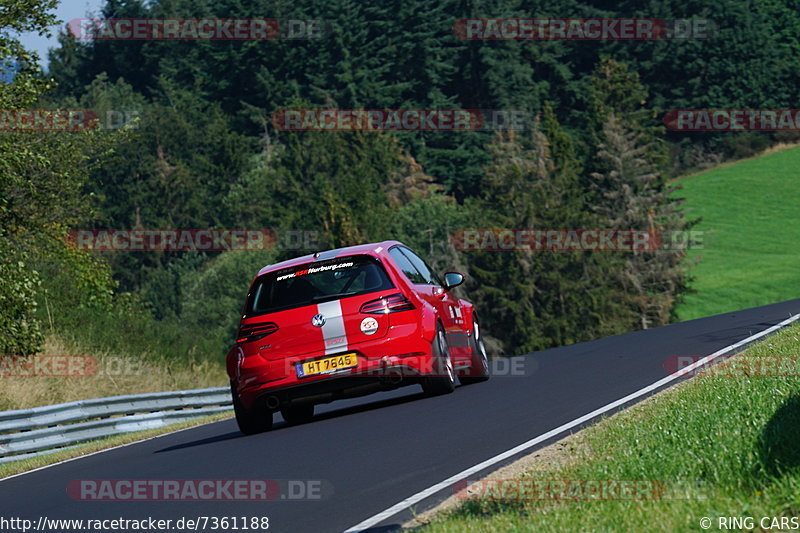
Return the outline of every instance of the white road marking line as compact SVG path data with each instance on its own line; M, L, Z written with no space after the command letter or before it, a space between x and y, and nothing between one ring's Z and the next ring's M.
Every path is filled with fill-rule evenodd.
M652 384L534 438L450 477L405 499L389 508L371 517L348 529L343 533L360 533L397 514L455 483L532 447L626 403L661 387L720 356L790 324L800 319L800 313L778 324L724 348Z

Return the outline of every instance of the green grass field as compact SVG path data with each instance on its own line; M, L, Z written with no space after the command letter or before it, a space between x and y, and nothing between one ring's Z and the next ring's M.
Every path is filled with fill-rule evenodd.
M521 499L519 489L484 484L458 507L435 518L418 533L577 531L621 532L634 531L703 531L700 520L707 519L711 531L721 531L719 517L753 517L756 526L745 530L796 530L800 527L774 527L771 517L800 517L800 379L798 373L800 346L800 325L795 325L748 349L746 354L784 356L781 361L794 369L794 376L755 376L753 371L700 376L616 415L576 435L568 447L536 469L527 471L520 478L536 488ZM589 491L555 490L549 480L561 480L568 487L582 487L579 482L589 480L596 482L650 480L643 492L638 488L630 493L636 498L592 498ZM744 362L764 359L737 356L725 364L741 369L760 368ZM768 517L767 528L760 529L762 517Z
M683 189L676 194L686 199L686 212L690 219L702 217L702 221L694 229L702 232L703 247L690 251L689 258L698 258L699 262L692 269L694 294L688 295L677 311L681 321L800 297L800 148L795 148L723 166L678 180Z

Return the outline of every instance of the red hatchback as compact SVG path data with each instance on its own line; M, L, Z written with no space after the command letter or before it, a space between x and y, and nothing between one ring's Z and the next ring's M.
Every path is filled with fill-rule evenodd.
M273 413L279 411L290 425L312 419L315 405L418 383L430 395L453 392L457 374L463 384L487 380L489 376L487 355L473 305L452 295L451 289L464 281L462 273L447 272L442 281L416 253L398 241L389 241L320 252L262 268L253 282L243 310L237 341L226 358L237 422L242 432L251 434L271 429Z

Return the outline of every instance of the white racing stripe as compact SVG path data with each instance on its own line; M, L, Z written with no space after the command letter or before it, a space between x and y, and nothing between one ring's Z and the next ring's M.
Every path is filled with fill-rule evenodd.
M321 327L322 331L326 355L334 354L348 349L348 343L345 328L343 315L340 301L325 302L317 305L317 312L325 317L325 324Z
M348 529L343 533L360 533L401 512L440 491L474 474L503 461L540 443L578 426L583 423L653 391L706 364L716 358L771 333L800 319L800 313L782 322L715 352L701 359L677 372L639 390L534 438L448 478L428 488L409 497L404 500Z

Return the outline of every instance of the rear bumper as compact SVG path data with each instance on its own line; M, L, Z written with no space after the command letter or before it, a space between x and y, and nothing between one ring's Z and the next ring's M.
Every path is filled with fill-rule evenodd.
M382 378L373 378L354 376L342 376L289 386L274 388L260 389L252 398L251 403L262 403L274 412L286 406L310 403L317 404L328 403L336 400L356 397L397 388L418 383L420 378L410 375L408 377L394 376Z
M355 353L358 360L357 366L327 374L298 377L297 364L337 355L320 352L298 356L291 356L276 360L269 360L257 354L245 356L246 351L235 346L228 355L228 371L238 393L240 401L248 409L256 402L264 402L272 411L293 403L325 403L339 399L358 396L420 382L420 378L436 372L431 354L431 343L420 334L408 335L407 331L396 337L389 335L371 342L359 343L352 348L337 353Z

